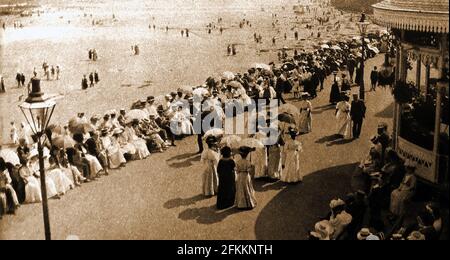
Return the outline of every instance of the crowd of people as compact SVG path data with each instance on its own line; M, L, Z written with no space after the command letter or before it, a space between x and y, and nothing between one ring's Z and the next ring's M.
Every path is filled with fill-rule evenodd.
M438 202L431 201L423 203L419 206L414 202L413 198L417 189L417 180L415 174L417 164L410 160L403 160L391 146L391 142L386 124L380 124L376 135L371 138L371 144L368 154L361 162L353 178L354 180L353 188L355 192L349 194L344 198L333 199L330 203L330 213L315 224L314 230L310 232L310 239L318 240L438 240L442 231L441 207ZM414 208L420 208L417 212Z
M265 177L290 183L302 182L303 175L299 170L298 155L302 148L297 139L297 135L312 132L312 106L309 100L317 97L317 90L323 89L324 79L335 71L345 69L345 65L351 55L357 49L353 42L329 42L340 47L330 48L319 47L313 52L295 51L292 58L284 57L281 64L256 64L243 74L225 73L221 79L208 78L205 84L197 87L180 89L165 96L156 98L151 96L133 103L130 110L109 111L101 115L94 115L89 119L82 113L70 120L67 125L49 127L46 132L45 154L47 174L46 181L49 197L59 197L78 185L95 180L101 176L109 174L109 170L123 167L128 161L144 159L154 152L162 152L175 144L175 138L194 134L198 135L199 152L206 167L203 180L203 193L207 196L218 195L218 208L230 206L234 196L237 208L253 208L256 204L251 179ZM211 113L225 121L227 106L238 104L243 108L242 112L251 107L252 101L265 100L268 105L271 100L276 100L284 116L279 121L287 122L277 141L272 145L260 145L264 134L259 131L248 139L254 139L247 145L235 147L221 141L224 136L210 135L203 129L199 132L194 131L193 126L198 112L202 121ZM41 201L36 141L23 124L20 129L12 130L11 135L13 143L19 143L15 153L8 153L2 173L7 177L5 194L7 199L2 207L13 211L21 203L32 203ZM284 100L283 95L292 91L298 92L298 97L301 101L299 110ZM98 73L91 73L90 78L91 86L98 81ZM234 171L237 175L236 186L227 180ZM87 78L83 77L82 88L88 88ZM271 127L270 122L262 120L268 124L258 126L260 130L265 127ZM96 50L91 50L89 57L94 59ZM195 100L200 100L201 108L195 107ZM235 157L240 155L240 159L234 162L229 156ZM269 118L270 115L261 114L257 117ZM342 86L342 81L334 80ZM203 148L205 142L208 149Z

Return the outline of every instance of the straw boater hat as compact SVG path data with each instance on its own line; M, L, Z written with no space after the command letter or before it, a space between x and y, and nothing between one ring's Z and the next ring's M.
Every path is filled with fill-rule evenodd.
M125 131L121 128L115 128L113 131L113 135L120 134L124 132Z
M417 231L413 231L407 238L407 240L425 240L425 237L421 232Z
M377 236L372 234L368 236L365 240L371 240L374 241L379 240L381 239Z
M393 234L391 238L391 240L404 240L403 235L401 234Z
M331 209L333 209L340 206L344 206L345 204L345 202L343 200L339 199L333 199L335 200L331 200L330 205L329 205Z
M372 235L372 234L368 228L362 228L357 234L357 239L361 241L362 240L366 240L368 236Z
M310 232L310 235L321 240L330 240L330 236L332 232L330 225L329 225L323 221L316 223L314 231Z

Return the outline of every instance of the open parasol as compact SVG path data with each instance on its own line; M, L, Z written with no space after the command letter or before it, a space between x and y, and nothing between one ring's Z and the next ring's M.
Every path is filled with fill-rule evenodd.
M271 70L271 66L263 63L254 63L249 67L259 69Z
M240 142L240 146L246 146L252 148L264 148L265 146L260 140L253 138L246 138Z
M215 128L208 130L204 135L204 139L205 139L210 136L219 137L224 135L224 130L219 128Z
M222 77L226 79L227 80L233 80L235 77L234 73L233 73L229 71L225 71L222 75Z
M6 163L10 163L15 166L20 165L21 165L20 160L16 152L12 150L5 149L0 151L0 157L3 158Z
M296 122L294 116L286 113L282 113L278 115L278 119L280 122L284 122L290 124L295 124Z
M283 105L279 107L278 111L280 112L278 113L286 113L295 116L299 116L300 114L300 110L295 105L287 103L288 104L283 104Z
M233 88L238 89L244 88L243 87L243 86L240 82L236 81L232 81L227 84Z
M52 143L54 146L60 149L64 149L73 148L75 144L75 142L70 136L66 135L60 135L53 138Z
M206 88L200 87L198 88L197 88L192 92L194 96L201 96L199 97L209 94L209 92Z
M222 138L220 144L226 146L230 147L232 149L236 149L240 147L240 143L242 139L242 138L236 135L227 135Z

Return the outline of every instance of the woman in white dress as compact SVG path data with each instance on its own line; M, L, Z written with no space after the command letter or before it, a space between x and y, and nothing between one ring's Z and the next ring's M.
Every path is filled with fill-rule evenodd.
M265 147L261 148L255 148L255 151L250 154L250 161L254 166L255 169L254 178L260 178L267 177L267 157L268 159L267 153L267 149L268 148ZM261 140L266 137L264 133L260 132L257 132L255 136L256 139Z
M213 196L217 194L218 188L218 178L217 167L220 159L220 155L217 149L217 142L216 138L212 137L213 138L207 138L206 142L208 146L208 148L204 150L201 156L201 160L205 167L203 174L203 183L202 187L204 196Z
M284 142L280 135L279 138L276 144L268 146L268 168L267 173L269 178L276 180L278 179L282 176L283 168L282 170L281 152L281 148L284 144Z
M417 181L414 173L416 169L416 164L411 161L406 161L405 164L406 173L400 186L391 193L391 197L390 208L391 213L396 216L402 216L405 212L405 208L406 204L413 196L415 192Z
M19 170L19 174L25 184L25 203L35 203L40 202L42 201L40 185L38 179L34 176L32 171L29 166L28 162L25 158L21 160L22 165Z
M239 209L250 210L256 207L257 202L256 201L254 187L253 189L252 177L251 177L254 173L254 167L247 158L249 153L253 151L250 147L241 147L239 150L242 159L236 163L236 172L237 174L236 189L235 206Z
M102 134L101 140L104 148L106 149L109 162L109 168L112 169L116 169L124 165L125 165L126 161L125 157L123 155L120 150L120 146L117 142L113 142L112 138L108 135L108 131L107 129L103 129L101 134Z
M47 194L47 198L51 198L56 197L54 198L59 198L55 183L54 182L47 174L45 180L46 184ZM39 188L41 184L40 173L40 169L39 165L38 156L36 156L32 155L30 161L30 168L33 174L37 179L39 183Z
M339 102L336 106L337 131L337 135L341 136L345 139L351 139L352 135L352 131L351 120L350 114L351 106L349 102L349 97L345 96L342 101Z
M126 125L124 134L123 134L126 138L127 142L133 144L136 149L135 159L140 160L147 158L150 154L146 144L146 141L138 137L134 129L131 125L134 123L130 122Z
M126 136L124 134L124 130L121 128L117 128L113 130L113 136L112 138L114 143L114 139L119 143L121 152L124 156L126 155L130 156L130 159L134 159L137 152L137 150L135 146L127 140Z
M84 157L84 159L88 162L89 166L90 175L89 178L92 179L97 178L99 173L103 170L103 168L100 163L96 157L88 153L83 143L84 138L82 134L74 134L73 138L76 143L74 148L81 152Z
M180 105L177 109L177 110L171 120L171 129L174 134L178 136L183 135L188 135L192 134L193 130L193 127L189 119L189 117L183 109L184 108Z
M310 133L312 130L312 114L311 116L312 109L312 105L310 101L308 100L309 94L305 94L301 96L302 100L300 103L300 108L299 106L300 112L300 117L299 115L297 126L299 133L303 134Z
M53 157L49 157L49 167L46 171L46 176L53 180L58 195L63 195L68 191L74 188L74 184L67 176L64 172L56 163L56 162Z
M282 162L284 170L281 176L281 181L288 183L297 183L303 181L303 175L300 169L300 165L299 154L302 150L301 143L296 140L297 132L292 128L289 133L291 138L287 138L283 151L282 158Z

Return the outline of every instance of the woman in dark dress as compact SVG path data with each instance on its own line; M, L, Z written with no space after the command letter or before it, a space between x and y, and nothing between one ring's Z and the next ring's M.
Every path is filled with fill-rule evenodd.
M341 101L341 96L339 86L337 81L335 77L335 79L333 85L331 87L330 98L329 102L332 104L335 104Z
M229 208L233 206L235 201L235 163L233 159L231 159L231 150L228 146L221 149L222 159L219 161L217 169L219 181L218 191L217 198L217 208L218 210Z

